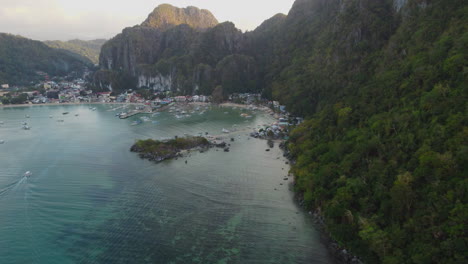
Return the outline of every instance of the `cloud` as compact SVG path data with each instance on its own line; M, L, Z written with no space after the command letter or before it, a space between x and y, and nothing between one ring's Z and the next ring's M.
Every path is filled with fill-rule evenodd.
M12 33L39 40L50 40L55 39L66 40L76 38L86 39L101 38L109 38L121 31L124 27L132 25L136 23L135 19L120 15L115 16L111 13L103 14L97 11L87 11L69 12L55 0L2 0L2 4L0 7L0 32Z
M141 23L156 6L163 3L169 3L182 8L190 5L210 10L220 22L231 21L244 30L252 30L264 21L279 12L287 13L294 0L239 0L235 1L219 0L137 0L127 1L105 0L1 0L0 11L0 32L12 33L39 40L67 40L75 38L85 39L104 38L110 38L121 32L123 28Z

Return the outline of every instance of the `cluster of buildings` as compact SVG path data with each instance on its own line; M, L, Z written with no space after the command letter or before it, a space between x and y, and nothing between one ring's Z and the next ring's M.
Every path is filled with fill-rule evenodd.
M153 94L154 100L147 100L136 91L129 90L119 95L115 95L110 92L100 92L94 93L87 89L86 81L81 78L74 79L73 81L49 81L47 77L46 80L35 85L33 89L29 89L26 91L22 90L17 87L12 87L8 84L0 84L0 98L6 95L12 98L16 97L22 94L27 94L27 103L37 104L52 103L110 103L114 102L121 103L137 103L142 104L156 108L167 105L173 102L183 103L200 102L206 103L212 101L211 96L200 95L186 96L178 96L170 97L169 94L159 93ZM276 112L281 113L286 113L285 106L280 105L278 101L266 101L262 99L260 94L241 93L229 95L229 101L235 103L249 105L258 105L260 104L267 105Z
M14 98L26 93L28 102L33 104L50 103L73 102L81 102L87 100L87 97L93 92L89 91L86 91L86 84L85 80L79 78L72 81L62 81L58 82L45 80L29 88L12 87L6 83L1 85L0 97L7 96Z

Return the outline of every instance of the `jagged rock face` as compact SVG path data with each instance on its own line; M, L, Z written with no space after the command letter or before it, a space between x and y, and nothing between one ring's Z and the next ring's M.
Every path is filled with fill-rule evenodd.
M185 8L179 8L172 6L168 4L163 4L154 9L154 10L148 17L141 25L146 27L150 27L159 29L163 31L178 25L184 24L188 25L193 28L198 29L206 29L214 27L218 24L217 20L210 11L206 10L201 10L197 8L192 6Z
M204 15L204 11L192 7L181 9L166 5L159 6L142 25L128 28L104 45L101 53L100 64L102 68L126 73L136 78L138 87L149 87L159 90L169 90L190 93L197 90L208 92L225 81L220 77L218 64L229 56L241 54L253 58L242 62L247 65L255 64L257 73L265 75L260 81L263 87L270 86L280 73L290 65L297 50L302 50L306 57L314 54L315 64L330 67L334 67L345 60L355 60L357 66L364 56L384 45L393 30L392 24L383 20L394 19L394 15L389 13L405 4L406 0L297 0L287 16L279 14L266 21L255 30L244 34L229 22L218 24L212 15ZM328 51L316 53L315 50ZM237 70L236 74L244 74Z
M162 31L141 27L125 28L123 32L104 44L101 50L100 59L100 66L105 69L112 70L121 70L134 75L136 74L136 68L138 64L150 64L157 60L159 54L158 52L161 45L162 37Z
M194 7L182 8L178 8L165 4L159 6L149 15L147 20L142 25L124 29L121 33L103 45L100 57L100 66L105 69L114 70L120 70L135 76L137 75L137 66L143 64L153 64L161 59L176 56L181 56L190 52L192 46L201 33L201 29L206 30L217 25L219 21L208 11L199 9Z
M197 65L207 66L211 68L216 67L217 63L227 56L241 52L244 36L232 23L226 22L204 31L200 31L184 24L170 28L165 31L156 28L137 26L132 28L128 28L104 45L101 53L100 62L101 67L108 70L121 71L137 78L136 85L140 87L147 87L161 91L169 90L190 93L196 90L201 90L208 94L213 83L211 79L215 77L207 67L198 67Z
M157 74L156 76L151 76L139 75L138 78L138 87L147 87L153 89L153 90L162 92L163 91L168 91L172 90L173 82L172 76L170 75L165 76L161 74Z
M198 64L205 64L214 67L219 60L238 51L243 34L231 23L220 24L209 11L191 7L181 9L168 5L161 5L156 8L142 25L124 29L121 33L109 41L103 46L100 57L100 65L103 69L122 72L136 78L137 87L150 87L156 90L189 90L195 87L207 86L194 81L195 76L205 76L202 80L206 81L206 77L212 75L204 73L200 75L194 67Z
M200 59L202 63L205 63L214 66L222 59L227 56L240 52L242 48L244 37L241 31L235 27L234 23L227 22L220 24L204 33L198 40L197 44L192 54Z

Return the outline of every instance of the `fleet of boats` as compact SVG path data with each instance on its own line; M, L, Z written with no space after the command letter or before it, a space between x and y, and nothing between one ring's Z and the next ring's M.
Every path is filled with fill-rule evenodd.
M131 117L137 114L144 114L136 119L134 117L130 125L134 126L149 122L153 124L159 124L159 121L155 120L154 118L160 115L160 112L148 113L144 112L140 107L135 109L140 109L139 111L133 110L130 105L126 105L122 106L113 108L109 107L107 111L116 111L115 116L120 117L124 116L127 117ZM197 106L192 108L184 106L177 105L173 105L168 107L166 111L174 117L178 119L189 118L196 114L200 115L204 115L207 111L211 109L211 106ZM228 134L238 130L235 124L233 127L228 129L222 128L221 132L224 134ZM24 130L30 130L32 126L29 126L27 122L22 122L21 128ZM253 116L246 111L242 113L241 112L240 116L247 119ZM62 119L57 119L56 122L62 123L66 121ZM95 107L89 107L89 109L93 111L98 109ZM70 113L68 112L62 112L62 115L67 115ZM0 144L4 144L6 142L4 140L0 140ZM4 125L4 122L0 120L0 125ZM75 113L74 116L78 117L79 113ZM230 112L225 111L224 114L230 114ZM53 116L49 114L49 118L53 118ZM25 115L26 118L29 118L29 115ZM209 132L206 132L207 137ZM203 135L203 132L198 134ZM251 129L249 126L246 128Z

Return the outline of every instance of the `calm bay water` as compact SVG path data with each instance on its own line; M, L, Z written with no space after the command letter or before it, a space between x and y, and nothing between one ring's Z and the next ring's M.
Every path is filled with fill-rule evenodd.
M100 105L93 112L87 105L75 106L56 105L13 108L0 108L0 140L6 140L0 147L0 263L316 263L333 263L313 226L311 217L300 210L293 201L290 181L282 181L288 170L281 152L276 145L269 153L265 141L249 139L245 132L237 132L229 153L213 149L205 153L192 153L190 157L156 164L139 158L137 154L129 152L129 148L136 139L163 138L208 132L215 135L221 134L222 128L232 129L234 125L240 130L271 122L268 116L256 112L251 120L240 117L241 110L214 108L201 115L197 113L188 118L178 119L168 113L162 113L139 125L131 125L139 116L120 121L110 108L120 106ZM22 130L20 124L25 121L31 126L31 130ZM28 178L22 176L27 170L34 174Z

